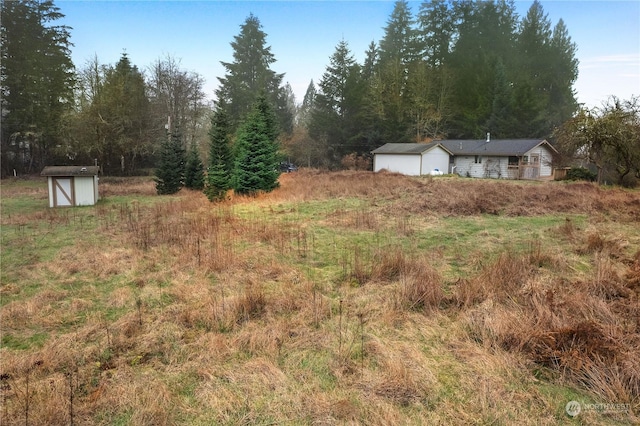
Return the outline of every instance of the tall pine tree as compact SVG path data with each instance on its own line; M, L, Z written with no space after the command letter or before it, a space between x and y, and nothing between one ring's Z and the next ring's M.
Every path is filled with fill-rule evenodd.
M328 150L327 157L333 166L339 165L343 156L358 151L361 128L359 124L361 110L363 103L363 83L360 73L360 69L351 52L346 41L342 40L337 46L323 75L318 85L319 90L315 98L315 106L313 110L309 127L310 136L319 141L325 142Z
M293 124L293 117L287 101L287 94L282 83L284 74L278 74L270 68L276 59L266 41L267 34L263 31L259 19L251 14L241 26L240 34L235 36L232 45L234 62L221 62L226 70L225 77L219 78L220 86L216 93L218 100L225 100L231 130L235 131L252 109L253 104L261 93L265 95L277 115L280 129L286 132L291 132Z
M578 75L578 61L575 56L577 48L576 44L572 41L564 22L561 18L553 29L552 38L550 44L550 57L548 58L549 66L552 70L550 78L549 93L549 117L548 128L552 129L570 119L578 109L578 105L573 87Z
M409 116L410 97L407 85L411 66L418 58L417 33L413 27L414 21L407 1L401 0L395 2L394 9L384 29L385 33L379 44L379 65L382 96L382 104L384 111L383 139L387 142L409 142L411 135L411 120Z
M200 190L204 189L204 167L199 155L198 148L194 140L192 142L186 158L184 181L184 186L189 189Z
M456 5L456 13L460 20L458 27L459 34L454 48L449 56L449 65L454 77L452 99L452 107L455 112L452 122L451 136L459 138L483 138L487 130L486 125L491 116L494 104L493 97L497 79L496 72L500 72L500 67L496 66L501 60L507 79L511 79L513 58L517 57L514 48L517 20L515 6L512 1L501 0L496 2L491 1L474 3L462 2Z
M223 199L228 191L232 188L231 180L233 168L233 159L231 151L229 134L230 130L227 113L224 102L218 104L214 113L211 119L211 127L209 131L209 165L207 173L206 183L204 191L210 201L219 201Z
M104 84L101 89L100 110L96 112L104 124L103 143L96 154L106 173L117 174L130 174L135 168L135 161L143 154L151 150L150 125L150 107L146 92L146 85L142 74L138 67L132 64L127 54L123 53L115 67L107 69Z
M159 195L173 194L179 191L183 185L185 166L185 155L181 138L180 132L176 129L170 136L162 142L161 147L159 163L156 172L155 183L156 181L156 190Z
M74 66L70 58L70 27L54 24L64 16L51 0L14 0L1 2L0 34L2 47L0 64L1 152L0 170L3 176L14 169L28 174L54 160L57 146L64 146L64 117L73 107Z
M252 111L239 129L236 138L236 155L233 182L235 193L253 195L261 191L269 192L278 187L278 177L280 176L277 134L278 136L277 119L265 97L261 95L257 100Z

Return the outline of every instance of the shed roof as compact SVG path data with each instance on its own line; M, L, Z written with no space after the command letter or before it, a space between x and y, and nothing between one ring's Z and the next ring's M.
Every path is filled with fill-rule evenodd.
M438 142L455 155L481 155L504 156L520 156L540 145L544 144L554 152L558 151L544 139L496 139L491 141L481 140L444 140Z
M99 166L47 166L41 171L41 176L93 176L98 175L99 170Z
M373 154L421 154L434 148L438 146L442 148L446 151L450 153L448 149L439 142L432 142L428 143L388 143L372 151Z

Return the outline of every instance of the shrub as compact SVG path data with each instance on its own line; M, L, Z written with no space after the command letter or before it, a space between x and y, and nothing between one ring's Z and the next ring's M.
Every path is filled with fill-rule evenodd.
M583 180L593 182L597 180L597 174L584 167L572 167L567 173L566 180Z

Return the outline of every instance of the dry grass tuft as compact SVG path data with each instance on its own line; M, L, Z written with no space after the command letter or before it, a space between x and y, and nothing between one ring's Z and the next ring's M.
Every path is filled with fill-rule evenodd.
M456 294L460 306L471 308L464 313L469 336L486 347L492 347L521 352L534 362L561 372L566 379L587 387L602 397L630 402L638 399L637 337L628 333L627 311L620 308L621 300L634 301L634 296L613 271L610 256L599 252L595 256L595 278L587 283L563 284L563 288L541 284L538 277L527 273L529 261L524 256L519 262L511 256L501 258L464 284ZM479 280L484 283L487 277L493 277L497 285L488 290L486 286L476 288L470 287ZM505 287L506 281L521 282L519 286ZM484 298L473 298L474 292L479 293L484 290ZM508 275L500 272L500 268L507 268L511 271ZM523 288L524 278L532 280Z
M506 251L499 254L497 258L482 269L478 275L469 279L459 279L454 287L453 296L454 301L458 306L467 307L480 303L488 299L499 301L505 301L516 297L520 291L536 273L535 266L541 263L542 255L532 252L527 255L520 255L512 251Z
M415 310L426 312L430 311L439 307L444 298L443 285L443 281L437 270L431 266L425 258L413 261L406 269L401 276L396 293L396 306L401 309Z

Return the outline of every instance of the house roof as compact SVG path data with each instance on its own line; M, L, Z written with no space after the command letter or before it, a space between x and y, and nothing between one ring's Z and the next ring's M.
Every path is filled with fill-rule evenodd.
M449 150L439 142L432 142L430 143L388 143L372 151L373 154L421 154L434 148L439 146L446 151L451 154Z
M546 145L552 152L557 152L556 149L545 140L537 139L497 139L488 141L484 140L447 140L439 141L439 143L448 149L453 155L476 155L509 156L520 156L542 144Z
M99 166L47 166L41 171L41 176L93 176L98 175L99 170Z

